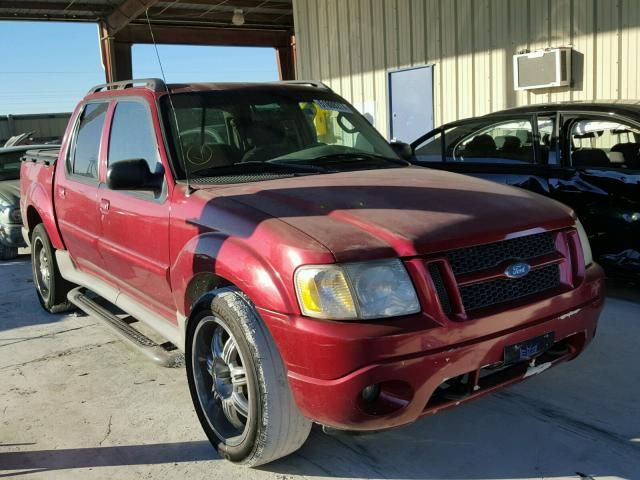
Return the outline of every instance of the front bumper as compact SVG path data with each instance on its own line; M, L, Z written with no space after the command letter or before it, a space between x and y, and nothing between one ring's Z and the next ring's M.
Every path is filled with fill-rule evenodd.
M26 246L24 239L22 235L22 225L18 224L0 224L0 243L6 246L11 247L21 248Z
M594 265L587 269L585 279L578 288L553 297L473 321L453 322L449 325L433 324L425 314L376 323L318 321L302 317L293 317L260 310L276 341L288 371L289 384L301 413L314 421L334 428L361 431L386 429L410 423L421 417L478 397L518 381L558 363L575 358L594 337L600 312L603 305L603 279L601 267ZM537 359L537 367L531 368L526 362L502 369L495 368L502 360L505 347L537 337L554 331L556 344L550 351ZM466 386L454 396L443 394L442 384L450 379L466 382ZM365 402L361 397L365 386L380 385L380 394L375 401Z

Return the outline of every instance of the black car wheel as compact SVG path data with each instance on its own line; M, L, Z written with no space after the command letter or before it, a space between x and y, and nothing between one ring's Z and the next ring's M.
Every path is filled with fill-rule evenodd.
M43 224L39 224L34 228L31 243L31 253L33 276L34 282L40 303L45 310L52 313L58 313L71 309L72 305L67 301L67 293L75 286L62 277L58 268L55 257L55 253Z
M197 312L190 321L186 345L187 373L192 400L201 424L209 439L221 456L233 462L249 466L261 465L294 452L306 441L312 424L300 414L291 393L282 361L270 334L246 297L236 289L223 289L212 299L210 307Z

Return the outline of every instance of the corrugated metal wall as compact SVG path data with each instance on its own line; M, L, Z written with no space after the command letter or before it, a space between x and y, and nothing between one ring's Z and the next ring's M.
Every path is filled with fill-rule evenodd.
M378 130L387 133L386 74L388 69L427 64L434 64L434 115L436 124L525 104L588 99L640 99L640 0L294 0L298 78L323 80L363 112L372 113ZM512 55L522 50L573 45L575 84L568 88L516 92L513 88Z
M34 132L33 137L35 141L43 141L55 139L63 135L71 113L56 113L54 114L26 114L20 115L0 116L0 148L6 140L12 136L26 132Z

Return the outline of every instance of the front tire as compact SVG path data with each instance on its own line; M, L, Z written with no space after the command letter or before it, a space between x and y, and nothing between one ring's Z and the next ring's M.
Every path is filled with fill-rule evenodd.
M185 352L189 387L196 412L206 435L222 457L232 462L252 467L267 463L292 453L301 447L309 435L311 423L300 414L291 393L282 360L269 332L246 297L238 290L227 288L220 291L213 299L210 307L195 314L189 323Z
M31 241L31 255L33 275L33 279L41 306L47 311L51 313L58 313L73 309L72 305L67 299L67 293L75 286L63 278L60 274L56 260L53 246L52 246L45 228L43 224L39 224L34 228Z

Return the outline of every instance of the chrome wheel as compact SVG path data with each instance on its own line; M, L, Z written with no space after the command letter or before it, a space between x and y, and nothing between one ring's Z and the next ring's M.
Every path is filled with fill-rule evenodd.
M247 434L247 427L251 413L250 403L252 388L247 378L246 365L235 337L220 318L213 316L208 316L201 320L194 333L192 363L194 377L198 400L206 416L210 426L226 445L239 445Z
M36 286L42 298L46 300L49 296L51 277L51 267L50 260L41 238L37 237L34 243L33 248L34 256L33 254L34 267Z

